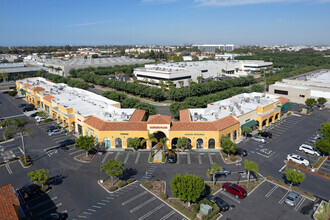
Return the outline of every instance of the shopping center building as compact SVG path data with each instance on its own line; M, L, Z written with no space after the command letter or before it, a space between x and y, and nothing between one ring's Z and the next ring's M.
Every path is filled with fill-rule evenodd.
M122 148L127 148L127 142L129 138L134 138L147 139L150 133L154 135L158 141L162 138L167 137L167 145L171 148L176 146L178 138L185 137L189 138L192 149L218 149L221 147L220 140L223 135L229 136L232 141L238 142L242 134L241 129L246 126L256 129L262 129L270 124L280 119L283 112L287 111L290 106L289 99L274 95L270 95L261 93L246 93L237 95L230 98L209 104L206 108L180 110L180 121L172 121L170 116L162 115L156 115L148 116L144 110L134 109L125 109L121 108L119 103L85 90L70 87L61 83L57 84L40 77L19 80L16 82L17 90L24 96L28 102L45 111L59 124L70 131L81 135L94 136L97 143L107 149ZM147 140L146 147L151 149L151 146Z

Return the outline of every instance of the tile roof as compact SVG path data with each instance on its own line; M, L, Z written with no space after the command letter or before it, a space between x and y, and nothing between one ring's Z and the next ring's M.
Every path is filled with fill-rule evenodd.
M170 124L171 122L171 116L156 114L158 115L155 115L149 116L148 120L148 124Z
M227 116L227 117L211 122L191 122L173 121L172 124L171 131L219 131L232 126L236 124L239 124L239 121L232 116Z
M131 117L129 121L131 122L134 121L142 121L144 117L146 112L145 110L137 109L136 109Z
M17 220L19 219L14 207L16 206L20 206L20 203L15 193L11 184L7 184L0 186L0 219L11 220Z
M190 112L189 114L189 109L184 109L186 110L180 110L180 121L183 122L189 122L191 121Z
M100 131L147 131L147 122L143 121L137 122L133 121L127 122L108 122L104 121L101 119L94 116L89 116L86 120L85 118L84 123Z
M23 88L27 88L33 85L28 83L27 84L23 84Z
M36 91L38 92L41 91L45 91L45 89L41 87L36 87L31 90Z
M279 99L281 103L282 106L285 102L286 103L290 101L290 99L283 97L279 97L276 99Z
M51 100L56 97L52 96L53 95L45 95L43 98L43 100L45 100L50 103L51 103Z

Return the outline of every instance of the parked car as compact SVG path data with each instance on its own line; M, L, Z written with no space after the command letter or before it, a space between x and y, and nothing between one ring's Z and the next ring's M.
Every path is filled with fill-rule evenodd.
M35 109L34 106L28 105L24 107L23 106L23 110L22 108L23 112L29 111L33 111Z
M295 206L298 202L302 196L297 192L293 191L290 191L285 200L285 203L290 206Z
M36 112L31 114L30 117L31 117L35 118L39 112L38 111Z
M9 94L9 91L4 91L3 94Z
M247 194L246 190L242 187L236 184L232 184L232 183L227 182L222 185L223 192L224 191L226 191L230 193L236 197L237 198L243 198L247 196Z
M167 159L167 162L170 163L176 163L177 161L177 156L175 152L173 151L169 151L169 155Z
M230 174L231 172L229 169L225 168L222 169L224 170L219 170L214 173L217 175L225 175L226 176ZM209 173L212 175L213 175L213 173Z
M24 200L28 200L38 197L41 193L40 189L39 188L39 187L34 184L30 184L32 183L28 184L27 184L22 187L19 191L22 196Z
M68 218L68 214L66 213L53 213L49 214L46 218L46 220L64 220Z
M48 132L52 131L56 129L59 129L60 127L56 125L52 125L47 127L46 126L45 131Z
M321 154L321 152L315 149L313 148L315 147L306 144L302 144L299 148L299 150L309 154L320 156Z
M20 108L22 108L28 105L29 104L23 103L22 103L17 106Z
M36 116L35 118L38 123L42 122L42 121L46 120L46 117L44 117Z
M73 145L75 142L75 140L73 139L66 139L64 140L59 143L60 145L60 147L64 147L69 145Z
M298 164L304 164L305 166L309 166L309 161L306 159L305 159L298 155L294 154L290 154L287 156L287 160L289 160L290 162L290 160Z
M206 198L210 201L216 204L220 209L220 211L224 211L223 212L228 210L229 208L228 202L227 204L222 198L221 198L217 196L216 197L211 195L212 196L207 196Z
M236 155L240 155L241 157L249 155L247 154L249 153L245 150L241 148L237 147Z
M260 131L259 134L261 136L267 138L272 138L272 133L264 131Z
M251 139L257 142L261 143L265 143L266 142L264 138L260 137L252 137Z
M48 136L52 136L57 135L64 133L64 131L60 129L54 129L56 130L51 130L53 131L48 132Z
M88 86L91 88L95 88L95 86L93 85Z

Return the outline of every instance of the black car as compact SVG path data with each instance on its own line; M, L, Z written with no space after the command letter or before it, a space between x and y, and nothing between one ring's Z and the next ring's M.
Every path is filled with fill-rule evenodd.
M224 211L223 212L228 210L229 208L228 202L227 204L222 198L218 197L211 196L206 198L208 199L208 200L216 204L220 209L220 211Z
M236 155L240 155L242 157L243 156L247 156L248 154L249 153L245 150L241 148L237 147Z
M266 138L272 138L272 133L264 131L265 132L259 132L259 135Z
M177 156L175 152L171 151L169 151L169 155L167 161L169 163L176 163L177 161Z
M32 118L36 117L39 112L34 112L36 113L32 113L30 116L30 117L34 117Z
M95 86L93 85L88 86L91 88L95 88Z
M49 220L64 220L68 218L68 214L66 213L52 213L48 215L46 219Z
M32 106L28 105L28 106L23 107L22 111L23 109L23 112L29 111L33 111L35 109L34 106Z
M75 140L71 139L66 139L64 140L59 143L60 145L60 147L64 147L69 145L73 145L75 142Z
M28 200L38 197L41 193L41 192L38 186L34 184L28 184L24 185L20 190L20 193L22 196L24 200Z
M9 94L9 91L4 91L3 94Z
M59 126L53 125L46 127L45 130L46 132L50 132L56 129L59 129Z
M22 103L17 106L20 108L22 108L28 105L29 104L23 103Z

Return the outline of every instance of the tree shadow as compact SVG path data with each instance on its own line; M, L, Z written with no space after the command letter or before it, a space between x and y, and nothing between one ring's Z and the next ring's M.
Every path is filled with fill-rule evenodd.
M57 175L52 177L51 177L47 180L47 184L50 185L52 185L53 186L62 184L64 179L68 177L61 175Z
M132 168L126 168L121 175L118 176L120 180L129 180L127 179L131 178L137 174L137 170Z

